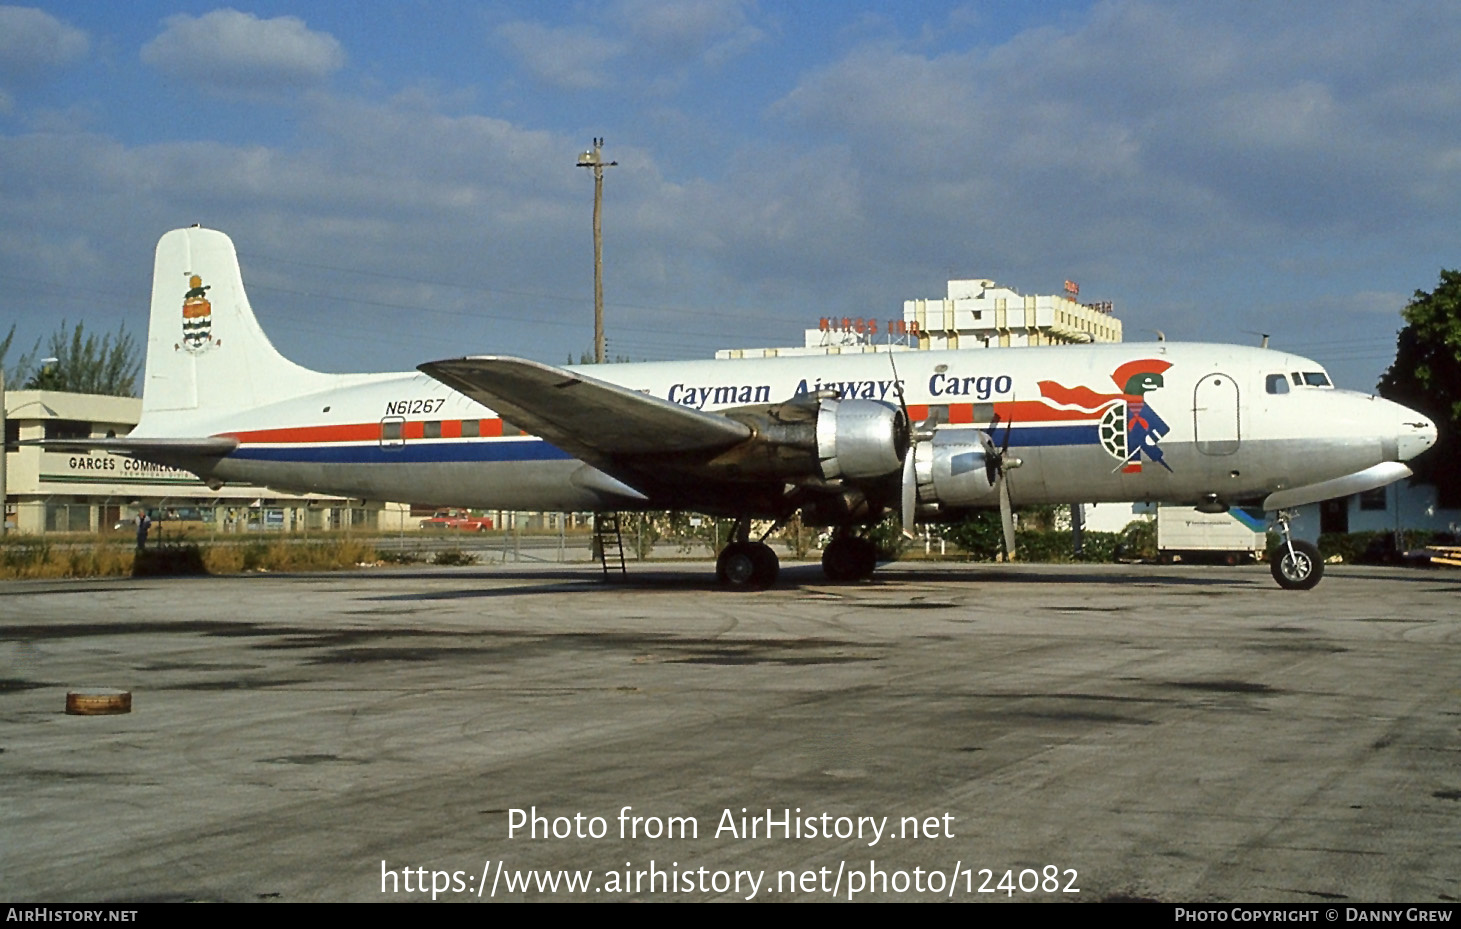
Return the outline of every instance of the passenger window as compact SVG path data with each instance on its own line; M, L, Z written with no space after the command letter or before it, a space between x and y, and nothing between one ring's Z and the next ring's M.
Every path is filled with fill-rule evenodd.
M404 446L404 418L399 416L390 416L382 419L381 426L380 446L384 449L390 450L399 449Z
M441 438L442 434L442 425L441 421L426 421L423 425L423 438L431 439L436 438Z
M461 436L464 438L475 438L480 436L480 420L462 420Z
M1266 391L1270 394L1286 394L1289 390L1287 378L1282 374L1269 374L1266 379Z

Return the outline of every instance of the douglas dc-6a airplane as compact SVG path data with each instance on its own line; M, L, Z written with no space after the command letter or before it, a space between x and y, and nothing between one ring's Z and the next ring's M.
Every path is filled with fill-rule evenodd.
M561 368L507 356L475 356L425 363L415 373L327 374L297 366L273 348L250 309L233 243L220 232L195 227L167 232L157 246L141 422L126 438L43 442L54 449L98 448L192 471L214 487L231 480L295 491L467 507L540 511L685 510L737 518L735 538L719 557L716 574L727 587L757 590L774 584L780 566L770 546L749 537L752 519L782 522L800 512L806 524L834 528L822 565L831 580L865 579L875 568L874 546L860 531L895 510L906 528L921 520L945 521L982 507L1001 510L1008 550L1013 550L1012 506L1061 502L1156 501L1214 511L1253 502L1277 513L1283 541L1272 570L1285 589L1312 588L1323 569L1315 547L1290 537L1287 509L1382 486L1411 474L1404 462L1435 444L1436 428L1426 417L1385 399L1334 389L1320 364L1292 354L1248 347L1167 342L653 363Z

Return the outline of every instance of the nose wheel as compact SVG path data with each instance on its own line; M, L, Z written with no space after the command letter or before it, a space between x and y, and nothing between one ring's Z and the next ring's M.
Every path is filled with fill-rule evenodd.
M1288 517L1281 514L1277 522L1283 540L1272 556L1271 571L1273 577L1280 587L1287 590L1307 590L1317 586L1323 574L1324 562L1316 546L1306 541L1292 539Z

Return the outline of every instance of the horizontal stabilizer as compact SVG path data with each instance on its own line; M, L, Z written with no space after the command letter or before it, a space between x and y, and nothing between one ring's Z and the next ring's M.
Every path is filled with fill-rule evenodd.
M737 444L751 437L750 427L718 414L696 410L575 372L527 360L500 356L480 356L421 364L419 370L488 407L517 426L590 463L601 466L644 455L720 450Z
M231 438L180 438L109 437L82 439L49 439L23 440L18 444L40 446L46 451L66 453L108 452L166 464L182 459L214 458L226 456L238 446L238 440Z

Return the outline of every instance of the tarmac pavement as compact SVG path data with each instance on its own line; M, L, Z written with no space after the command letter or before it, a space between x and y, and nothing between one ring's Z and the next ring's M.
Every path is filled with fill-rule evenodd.
M741 595L718 590L709 564L631 565L627 581L605 585L596 566L526 565L178 579L4 582L0 596L0 898L47 902L513 900L1127 900L1314 903L1453 902L1461 895L1461 573L1334 567L1314 592L1281 592L1263 567L898 564L884 566L869 584L827 585L816 565L784 565L778 589ZM66 716L66 692L106 686L132 692L132 712L113 716Z

